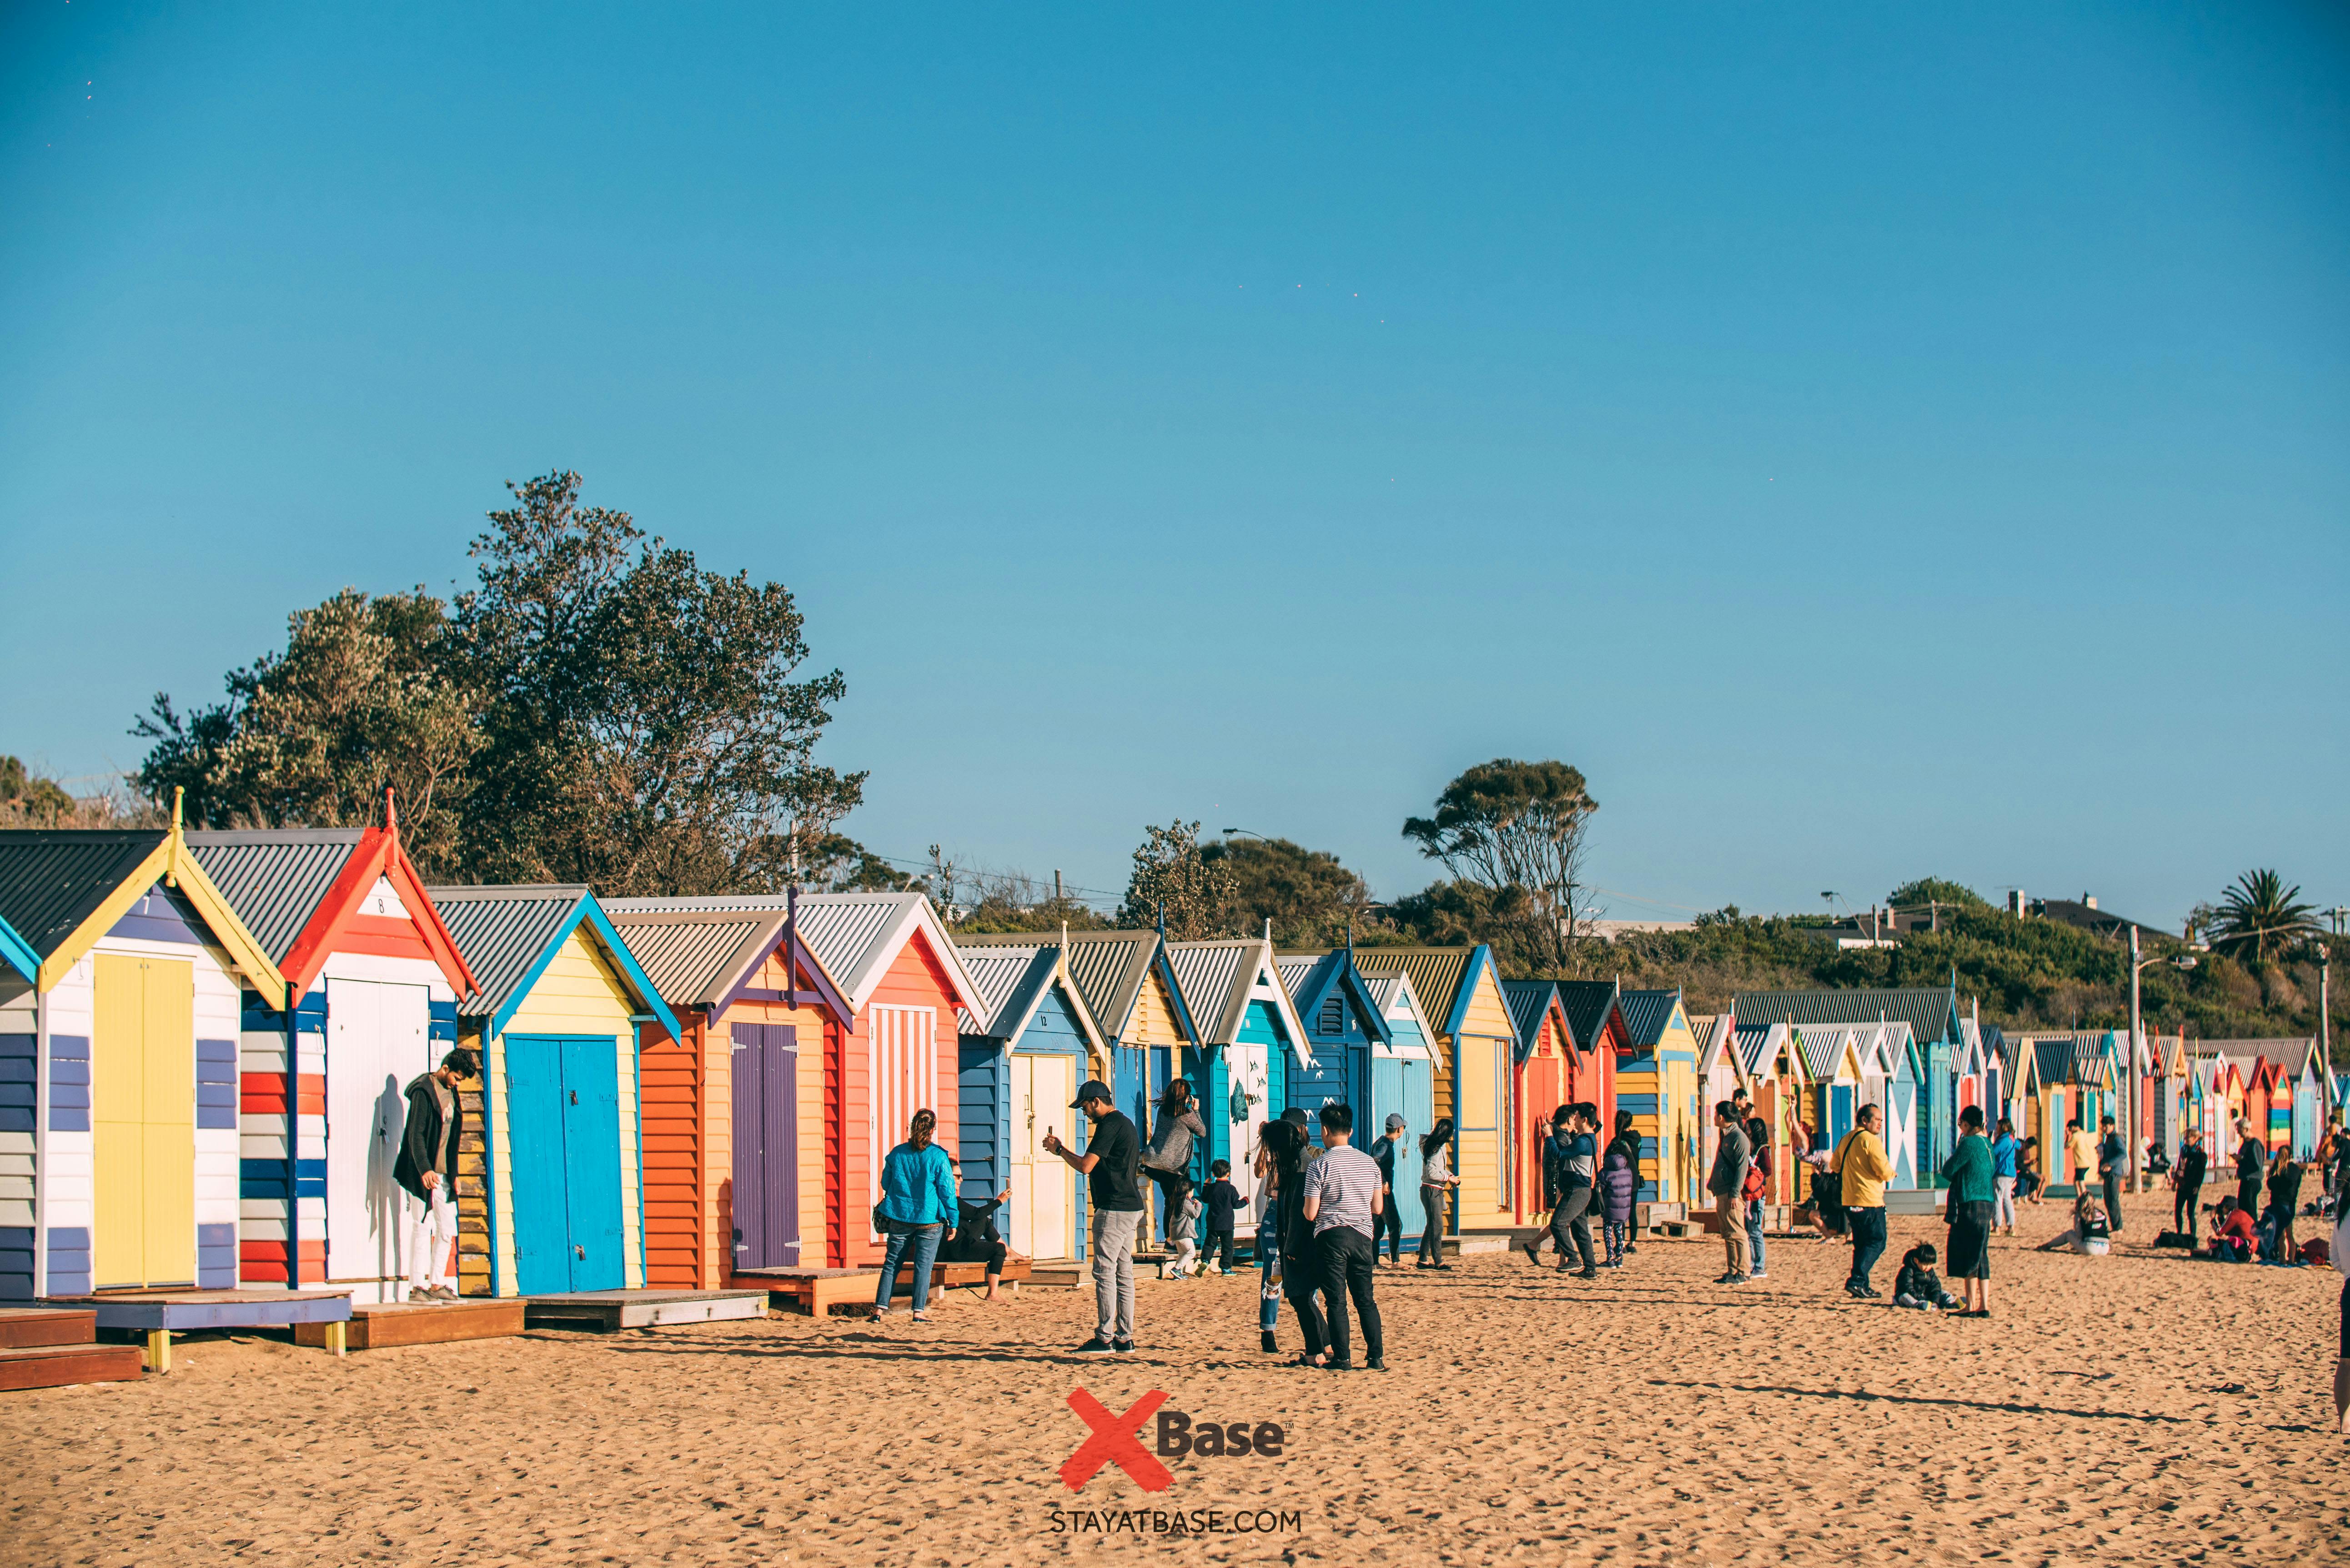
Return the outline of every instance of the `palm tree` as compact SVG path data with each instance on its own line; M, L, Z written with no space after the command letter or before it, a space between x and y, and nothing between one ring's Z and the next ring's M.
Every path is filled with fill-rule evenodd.
M2259 869L2244 873L2224 893L2208 929L2214 948L2230 956L2260 963L2322 933L2315 910L2299 900L2300 887L2286 888L2275 869Z

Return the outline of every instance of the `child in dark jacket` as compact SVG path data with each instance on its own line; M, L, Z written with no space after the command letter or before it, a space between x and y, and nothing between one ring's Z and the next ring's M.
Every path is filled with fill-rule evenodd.
M1606 1259L1600 1267L1621 1268L1630 1233L1638 1184L1638 1177L1621 1140L1611 1143L1597 1180L1606 1243Z
M1237 1212L1246 1202L1230 1179L1231 1166L1228 1160L1218 1159L1211 1165L1211 1181L1199 1194L1205 1211L1205 1242L1201 1255L1205 1273L1231 1273L1233 1270L1234 1236ZM1218 1253L1221 1247L1222 1262L1218 1267Z
M1934 1267L1939 1260L1937 1249L1930 1243L1921 1243L1904 1255L1896 1281L1895 1305L1918 1310L1960 1308L1963 1304L1945 1289Z

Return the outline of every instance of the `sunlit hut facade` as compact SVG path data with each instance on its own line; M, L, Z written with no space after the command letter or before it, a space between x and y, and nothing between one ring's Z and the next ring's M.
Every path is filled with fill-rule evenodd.
M1567 1103L1575 1046L1555 981L1511 979L1501 985L1515 1027L1506 1110L1500 1118L1504 1127L1503 1147L1505 1174L1500 1220L1521 1225L1544 1204L1543 1151L1556 1109ZM1463 1227L1473 1227L1486 1217L1464 1213Z
M1255 1124L1279 1116L1288 1105L1297 1074L1312 1071L1313 1056L1306 1032L1283 981L1271 942L1259 939L1227 939L1169 943L1166 960L1190 1021L1200 1030L1201 1059L1221 1068L1223 1090L1202 1109L1210 1133L1210 1149L1195 1152L1193 1175L1202 1176L1210 1158L1230 1159L1234 1185L1252 1198L1255 1190L1252 1164Z
M296 1005L282 1011L251 989L241 997L239 1080L240 1184L240 1282L250 1286L348 1285L358 1303L377 1303L404 1300L418 1205L391 1178L405 1127L405 1087L434 1067L457 1039L458 1002L476 986L404 848L387 801L387 822L366 829L277 829L190 832L189 847L282 971Z
M1939 1168L1954 1146L1956 1084L1953 1069L1961 1016L1955 984L1940 987L1787 991L1739 993L1732 1007L1740 1023L1781 1021L1797 1025L1902 1023L1910 1038L1905 1044L1889 1041L1885 1111L1908 1150L1893 1149L1898 1169L1896 1186L1939 1186Z
M1596 1106L1602 1127L1611 1131L1616 1112L1619 1064L1631 1049L1627 1024L1621 1009L1621 985L1614 981L1560 981L1559 993L1575 1050L1569 1063L1565 1086L1567 1099Z
M1775 1204L1794 1203L1802 1197L1802 1183L1793 1158L1793 1126L1799 1117L1806 1118L1808 1081L1804 1072L1800 1046L1792 1029L1783 1023L1738 1029L1734 1044L1741 1075L1754 1105L1754 1115L1769 1127L1773 1168L1764 1201Z
M1203 1051L1185 994L1177 985L1167 945L1156 930L1065 932L1061 937L1066 971L1084 998L1109 1051L1110 1071L1101 1080L1111 1086L1117 1105L1147 1137L1157 1100L1176 1074L1187 1075L1202 1100L1201 1115L1210 1127L1211 1149L1229 1146L1229 1132L1219 1144L1220 1122L1208 1113L1231 1096L1230 1067L1220 1051ZM958 949L968 955L992 946L1028 946L1041 940L1036 933L958 935ZM1204 1149L1196 1152L1195 1166L1204 1171L1206 1160L1225 1156Z
M1275 962L1306 1035L1307 1054L1303 1064L1292 1064L1286 1103L1303 1107L1314 1117L1326 1104L1347 1106L1354 1121L1356 1147L1367 1149L1374 1135L1370 1110L1373 1050L1392 1046L1392 1037L1378 1002L1347 950L1279 956Z
M1087 1142L1083 1114L1070 1108L1081 1082L1110 1074L1109 1048L1071 973L1059 942L1033 945L992 945L964 949L962 955L984 1005L959 1013L959 1097L962 1198L979 1203L1005 1194L1001 1230L1013 1252L1034 1259L1081 1259L1087 1256L1087 1191L1076 1169L1045 1148L1045 1138L1056 1135L1081 1150Z
M1683 1203L1690 1202L1701 1116L1698 1083L1698 1044L1679 989L1624 991L1618 1003L1625 1023L1628 1048L1617 1065L1616 1088L1617 1108L1633 1114L1633 1127L1641 1140L1639 1199L1647 1202Z
M193 857L176 825L169 830L0 830L0 1299L17 1301L121 1289L235 1286L239 1221L236 1054L241 993L249 990L282 1008L285 982L269 958Z
M1432 1130L1435 1121L1433 1029L1406 972L1368 977L1368 984L1388 1025L1389 1044L1373 1049L1371 1102L1374 1137L1383 1132L1389 1113L1403 1116L1407 1135L1397 1148L1395 1192L1416 1197L1422 1164L1419 1139Z
M656 1020L639 1024L644 1109L647 1282L656 1287L708 1291L733 1283L734 1270L800 1266L821 1254L825 1224L823 1128L827 1047L851 1025L854 1011L799 932L789 896L779 906L744 909L698 898L619 899L605 905L613 924L682 1028L675 1036Z
M1431 1022L1437 1023L1434 1092L1437 1114L1455 1121L1453 1168L1462 1183L1454 1194L1455 1225L1470 1229L1470 1215L1492 1216L1482 1224L1497 1224L1503 1212L1508 1168L1502 1143L1509 1110L1511 1069L1517 1032L1501 988L1501 978L1489 946L1453 948L1358 948L1356 962L1369 976L1407 972Z
M676 1039L681 1028L588 888L579 885L437 887L429 890L478 986L459 1006L459 1039L482 1055L480 1090L460 1089L464 1116L484 1147L461 1151L458 1181L460 1292L501 1297L642 1287L646 1280L639 1024L651 1022Z
M1802 1058L1813 1123L1831 1149L1840 1145L1855 1127L1858 1110L1862 1104L1862 1066L1856 1029L1850 1025L1815 1024L1794 1026Z

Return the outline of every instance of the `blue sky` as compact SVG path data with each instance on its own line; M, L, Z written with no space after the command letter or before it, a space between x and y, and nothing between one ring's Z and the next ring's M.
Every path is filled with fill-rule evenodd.
M2350 30L2324 7L2075 7L895 8L884 16L753 7L261 7L16 0L0 18L0 349L1 746L73 776L135 763L128 722L158 688L192 701L284 635L284 615L343 587L452 587L502 482L563 467L705 562L788 582L849 688L825 755L874 775L851 832L897 856L928 845L1115 889L1143 823L1198 817L1332 848L1392 895L1430 877L1399 830L1461 767L1501 754L1570 760L1600 799L1591 865L1616 917L1866 902L1913 874L2073 895L2168 921L2247 866L2275 864L2326 904L2350 900L2343 596L2350 582Z

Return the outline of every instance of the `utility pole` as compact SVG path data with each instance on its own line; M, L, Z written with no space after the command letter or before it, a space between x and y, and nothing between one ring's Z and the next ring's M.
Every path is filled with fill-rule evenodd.
M2140 998L2140 934L2137 925L2129 926L2130 975L2130 1029L2129 1088L2125 1121L2129 1129L2129 1175L2132 1190L2137 1190L2141 1176L2142 1155L2139 1132L2140 1061L2142 1044Z

